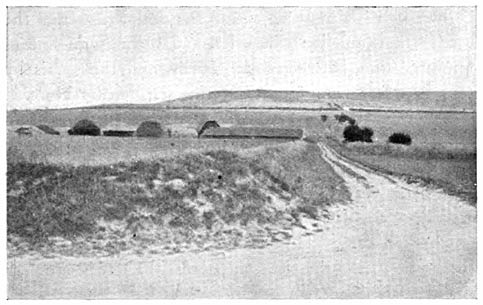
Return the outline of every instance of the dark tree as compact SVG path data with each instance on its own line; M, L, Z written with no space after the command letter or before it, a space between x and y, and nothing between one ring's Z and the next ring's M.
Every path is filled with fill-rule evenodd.
M410 135L403 133L394 133L390 136L389 136L388 140L390 143L406 145L410 145L412 141Z

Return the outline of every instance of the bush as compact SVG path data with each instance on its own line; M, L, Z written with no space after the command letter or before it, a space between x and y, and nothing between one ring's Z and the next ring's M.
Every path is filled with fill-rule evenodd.
M388 140L390 143L406 145L410 145L412 141L410 135L403 133L394 133L390 136L389 136Z
M336 120L340 123L348 122L351 125L355 125L356 121L355 119L343 113L334 116Z
M361 142L367 142L371 143L372 141L372 137L374 133L373 130L367 127L361 128L357 125L349 125L344 129L343 134L345 141L352 142L360 141Z

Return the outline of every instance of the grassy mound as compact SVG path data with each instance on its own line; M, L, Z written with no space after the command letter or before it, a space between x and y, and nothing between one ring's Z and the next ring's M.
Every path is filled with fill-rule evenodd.
M262 154L243 155L221 150L189 154L174 158L95 167L87 166L72 167L25 163L9 163L7 167L7 228L10 241L18 240L25 241L30 245L47 245L58 237L69 240L80 248L96 247L102 250L116 252L137 246L156 245L179 250L180 244L193 245L200 249L213 242L224 247L247 246L280 238L275 236L283 230L299 224L301 215L319 219L328 204L348 201L350 196L341 180L320 157L316 145L298 143L289 154L285 146L266 148Z

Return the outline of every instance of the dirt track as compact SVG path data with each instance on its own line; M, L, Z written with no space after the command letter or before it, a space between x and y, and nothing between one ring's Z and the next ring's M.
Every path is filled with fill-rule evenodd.
M407 184L393 177L386 177L349 162L321 144L321 154L346 181L354 200L351 205L333 210L338 216L328 224L324 232L311 236L302 237L293 245L279 244L263 249L243 249L227 252L188 253L161 257L112 257L97 259L66 258L62 259L43 259L13 258L8 260L8 294L9 298L231 298L476 298L476 209L439 191Z

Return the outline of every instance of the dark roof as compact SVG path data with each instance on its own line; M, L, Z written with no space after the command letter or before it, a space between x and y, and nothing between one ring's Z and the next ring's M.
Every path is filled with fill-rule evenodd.
M198 135L199 136L205 132L205 130L212 128L218 128L221 126L214 120L209 120L204 123L197 129Z
M246 127L241 126L237 127L226 127L212 128L205 130L201 137L218 138L280 138L301 139L303 136L303 129L276 128L264 127Z
M47 125L41 124L42 125L37 125L36 127L41 130L48 134L56 135L60 135L60 132L59 132Z

